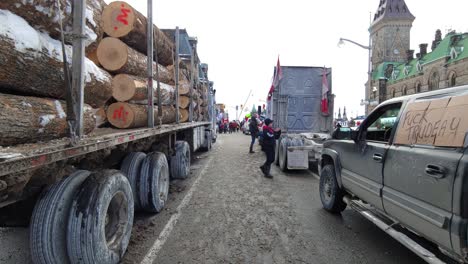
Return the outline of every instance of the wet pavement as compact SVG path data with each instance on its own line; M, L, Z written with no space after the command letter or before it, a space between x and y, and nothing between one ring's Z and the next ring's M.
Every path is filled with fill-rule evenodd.
M259 168L265 158L257 145L255 154L248 154L250 137L237 133L220 135L211 152L193 154L192 174L190 179L171 181L169 200L166 207L161 213L153 215L136 213L131 241L122 263L385 263L424 263L417 256L351 209L347 209L341 215L333 215L322 209L318 191L318 176L310 171L303 171L283 173L276 166L272 167L273 180L263 177ZM27 228L0 228L0 263L30 263Z
M187 182L176 182L171 186L183 185L184 191L173 195L173 201L164 213L155 217L154 227L144 227L144 231L134 232L135 236L124 263L137 263L141 261L145 263L425 263L419 258L353 210L347 209L340 215L332 215L322 209L318 191L318 177L309 171L283 173L276 166L272 167L273 180L263 177L259 168L265 158L257 145L256 154L247 154L250 136L239 134L220 134L212 152L202 155L194 166L193 177ZM167 221L158 218L165 214L178 217L174 226L170 220L168 235ZM144 233L148 238L142 242L136 235ZM189 194L190 200L184 199ZM160 230L154 232L147 230Z

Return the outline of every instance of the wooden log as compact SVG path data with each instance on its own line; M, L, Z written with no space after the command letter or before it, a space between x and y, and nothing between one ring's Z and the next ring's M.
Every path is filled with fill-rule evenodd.
M179 95L189 95L190 91L190 84L185 82L181 82L183 83L179 83Z
M112 37L119 38L133 48L142 53L147 54L147 20L145 16L131 7L127 2L117 1L111 3L103 9L102 20L103 28L107 35ZM153 33L155 51L158 53L153 55L158 57L158 62L165 66L173 64L173 54L174 44L168 37L153 24Z
M182 83L190 84L190 78L189 78L183 73L182 69L179 69L179 84ZM173 75L173 78L175 78L175 67L174 65L170 65L166 67Z
M31 95L61 99L65 98L66 93L63 70L62 46L60 42L51 38L44 33L40 33L27 24L25 20L18 16L8 11L0 10L0 87L8 92L25 95ZM112 97L111 78L110 74L99 68L89 59L85 58L85 86L84 101L94 107L102 107L108 99ZM72 50L70 46L66 46L68 61L71 62Z
M143 127L147 126L147 106L127 103L123 102L118 102L110 105L107 111L107 117L109 121L114 127L121 128L134 128ZM168 106L162 106L162 123L165 124L174 123L176 119L176 112L174 107ZM156 107L154 115L155 119L155 124L159 123L157 108Z
M69 131L65 112L66 106L63 101L45 98L20 96L4 94L0 94L0 145L5 146L26 143L34 143L38 141L42 141L64 137L68 135ZM84 132L89 134L95 127L95 119L91 107L85 104L83 121L84 127Z
M104 126L107 122L108 124L107 116L106 112L105 107L99 107L101 108L93 109L93 113L95 117L96 121L96 128L98 128Z
M114 77L112 82L113 96L116 100L121 102L130 101L133 103L142 104L147 104L147 88L146 79L141 77L124 74L119 74ZM170 105L174 104L174 87L170 85L160 82L161 100L162 105ZM154 103L157 104L157 85L156 81L153 81L154 97Z
M178 103L180 108L185 109L189 107L190 103L190 98L186 96L180 95L178 98Z
M179 121L182 123L184 123L188 121L189 119L189 111L187 109L183 109L181 108L179 109L180 117Z
M145 55L136 51L117 38L107 37L100 42L97 51L97 57L101 65L107 70L114 73L123 73L143 77L147 77L147 60ZM158 71L159 81L170 84L174 84L173 77L173 72L168 70L162 65L154 63L153 66L153 76L156 76L156 67L158 67L159 73Z
M72 31L72 0L60 0L61 10L57 10L56 0L30 0L26 1L12 0L0 0L0 9L8 10L26 20L31 26L39 31L48 33L53 39L60 39L59 14L62 16L64 30L70 32ZM103 0L87 0L86 6L85 31L86 41L85 39L86 55L91 54L97 48L97 44L103 36L103 32L101 24L101 14L106 4ZM71 44L73 40L70 38L65 38L66 43Z

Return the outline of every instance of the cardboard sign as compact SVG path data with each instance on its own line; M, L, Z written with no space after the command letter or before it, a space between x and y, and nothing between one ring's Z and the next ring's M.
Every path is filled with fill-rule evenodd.
M418 144L439 146L448 147L463 147L465 143L465 138L468 131L468 95L463 95L419 102L409 104L403 114L399 124L395 140L395 144L402 144L407 145Z

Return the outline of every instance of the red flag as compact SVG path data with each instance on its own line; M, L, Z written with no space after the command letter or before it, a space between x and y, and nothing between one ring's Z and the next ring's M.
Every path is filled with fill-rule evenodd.
M328 95L329 89L327 77L327 72L325 67L323 68L322 83L322 94L321 107L321 111L323 114L327 114L329 113L328 108Z
M274 82L273 83L274 87L277 87L279 85L279 81L283 78L282 70L280 64L279 56L278 56L276 69L274 78Z
M267 101L271 101L272 96L274 91L274 85L272 84L268 93L267 100Z

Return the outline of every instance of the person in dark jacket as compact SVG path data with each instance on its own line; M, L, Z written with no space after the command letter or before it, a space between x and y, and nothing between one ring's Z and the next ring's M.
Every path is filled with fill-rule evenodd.
M255 140L257 136L259 130L258 127L259 123L256 114L252 116L249 123L249 130L251 137L251 142L249 150L249 153L256 153L253 151L253 147L255 143Z
M264 120L265 125L263 127L263 143L262 141L263 150L266 155L266 160L264 164L260 167L265 177L270 178L274 178L270 173L271 165L275 159L275 149L276 139L279 138L281 132L279 128L275 129L275 131L272 127L274 121L268 118Z

